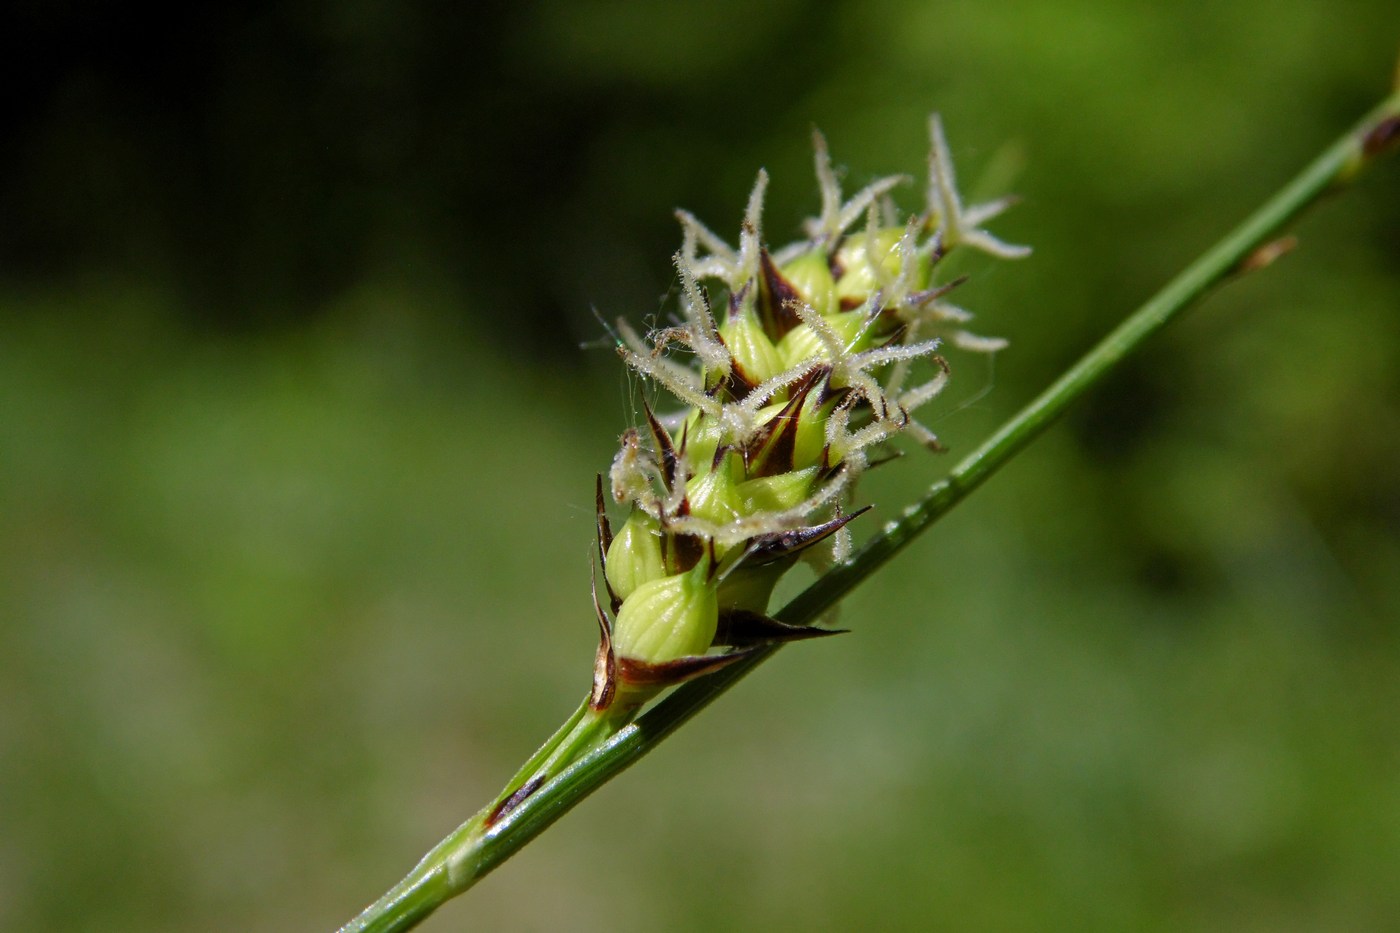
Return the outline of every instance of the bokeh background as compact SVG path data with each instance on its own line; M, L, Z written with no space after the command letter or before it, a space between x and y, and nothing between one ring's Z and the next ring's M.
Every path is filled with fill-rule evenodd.
M587 592L592 485L636 405L596 317L655 315L673 289L676 205L732 236L756 168L773 174L767 229L780 240L814 207L808 128L823 128L849 184L923 167L926 113L942 111L967 186L1025 197L994 229L1037 250L1022 264L976 264L960 300L1013 345L993 361L962 357L933 422L955 453L967 450L1143 298L1273 190L1385 92L1399 37L1393 1L1236 0L1222 4L1043 2L525 2L508 5L306 1L175 10L21 2L0 37L9 91L0 141L0 922L5 930L331 930L487 799L587 689L595 633ZM788 650L424 928L430 930L1384 930L1400 914L1400 167L1393 162L1305 220L1296 254L1225 291L1162 337L845 606L850 635ZM864 490L888 518L952 462L917 453L875 473Z

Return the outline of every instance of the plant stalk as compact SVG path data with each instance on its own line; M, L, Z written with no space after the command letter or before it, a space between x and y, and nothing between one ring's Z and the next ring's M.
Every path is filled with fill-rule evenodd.
M1222 282L1267 265L1292 246L1275 238L1308 207L1352 182L1364 168L1400 144L1400 91L1396 90L1264 205L1164 287L932 487L891 526L809 586L776 615L783 623L809 625L1003 466L1151 336ZM463 892L583 799L655 747L659 742L778 650L774 644L704 678L680 686L639 718L593 713L585 703L513 778L495 801L433 848L404 880L342 929L341 933L385 933L410 929L448 899ZM532 781L537 786L501 812L504 803Z

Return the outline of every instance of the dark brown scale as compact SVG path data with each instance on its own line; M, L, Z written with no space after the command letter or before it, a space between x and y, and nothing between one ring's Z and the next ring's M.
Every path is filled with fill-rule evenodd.
M849 387L845 387L833 388L828 380L822 383L822 389L818 399L818 404L823 406L834 399L840 404L850 392ZM830 367L822 367L826 375L830 374Z
M668 687L724 668L756 652L757 647L723 654L685 656L665 663L652 663L623 657L618 659L618 678L624 683L634 686Z
M602 474L596 474L595 497L597 532L600 554L605 556L607 549L611 546L613 535L605 510L605 498Z
M838 258L838 253L840 246L846 239L844 233L839 240L832 246L827 258L827 263L828 269L834 281L838 281L844 276L846 271L844 266Z
M682 425L682 432L678 448L678 454L683 457L686 455L688 442L688 433L689 419L685 420Z
M794 453L800 412L811 391L829 375L831 368L823 366L816 368L793 387L792 396L779 414L769 420L745 448L743 454L750 477L774 476L790 472L794 469Z
M1379 155L1393 145L1400 144L1400 116L1391 116L1376 124L1368 131L1363 139L1363 152L1369 158L1373 158Z
M606 709L612 702L616 694L617 676L616 659L612 648L611 635L611 622L599 602L595 574L591 585L593 602L600 633L599 647L596 654L592 688L590 695L590 706L596 710ZM617 612L621 601L614 598L613 612Z
M848 630L830 629L791 625L757 612L739 609L720 612L714 645L747 648L761 645L822 637L844 633Z
M614 613L620 608L622 601L613 590L606 577L607 552L611 545L613 536L606 514L602 475L597 473L595 492L597 532L597 542L599 554L599 563L604 573L604 580L612 609ZM596 602L596 579L595 581L595 604Z
M752 538L745 560L751 565L760 566L793 556L808 548L825 540L844 526L869 510L869 505L847 515L842 515L821 524Z
M532 779L494 807L484 821L484 826L488 828L510 813L545 783L545 775L539 775Z
M661 545L663 562L669 573L673 574L685 572L693 568L704 554L705 548L705 541L696 535L682 533L669 533L662 536ZM687 515L689 510L687 505L685 511Z
M652 436L654 446L663 466L663 476L666 487L669 493L676 475L677 454L669 433L659 422L655 417L649 405L643 400L644 410Z
M794 285L779 272L765 246L760 253L760 267L758 307L760 318L765 331L775 344L790 331L803 323L794 308L803 302L803 297Z

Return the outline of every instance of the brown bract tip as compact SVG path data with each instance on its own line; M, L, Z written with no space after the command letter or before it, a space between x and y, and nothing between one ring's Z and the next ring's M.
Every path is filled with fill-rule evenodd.
M590 693L589 706L595 710L605 710L611 705L616 694L617 680L617 666L611 640L611 624L598 599L595 570L592 585L592 598L600 633L600 640L595 659L592 688Z
M596 474L595 501L598 542L601 556L605 558L606 552L610 546L613 538L611 528L605 510L605 498L602 474Z
M816 638L845 633L846 630L828 629L788 624L760 613L747 610L730 610L720 614L715 644L736 647L749 647L768 644Z
M656 451L663 467L663 477L669 491L676 476L677 455L670 434L660 423L655 416L650 406L644 399L643 406Z
M755 538L747 557L751 564L758 566L791 556L826 539L844 526L869 510L871 506L865 506L851 513L839 516L819 525L795 529Z
M687 656L663 663L653 663L622 657L618 661L618 674L620 679L629 685L652 687L666 687L676 685L697 677L717 671L741 660L754 652L757 648L717 655L703 655Z
M791 472L794 468L794 456L799 414L809 393L829 372L829 367L817 367L792 387L790 398L778 415L769 420L742 451L751 477L771 476Z
M1280 258L1296 249L1299 242L1296 236L1288 235L1262 245L1253 251L1241 261L1237 268L1237 273L1248 273L1260 270L1271 265Z
M1364 155L1368 158L1372 158L1393 147L1400 144L1400 115L1393 115L1384 119L1369 129L1363 139L1362 147Z
M498 803L487 816L484 822L484 826L489 828L516 808L544 784L546 778L542 775L537 775L510 795Z
M778 270L766 248L760 253L761 279L759 295L760 318L769 337L776 343L791 330L803 323L793 307L803 301L796 287Z

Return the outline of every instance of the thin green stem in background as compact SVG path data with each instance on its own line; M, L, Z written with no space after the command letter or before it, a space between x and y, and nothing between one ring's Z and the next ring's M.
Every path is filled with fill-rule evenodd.
M1237 274L1261 267L1286 249L1272 240L1304 210L1326 194L1351 182L1364 167L1400 140L1400 92L1395 92L1241 225L1181 273L937 483L898 520L849 559L822 576L777 614L788 624L811 624L1000 468L1148 338L1217 285ZM408 930L452 896L459 895L583 799L655 747L664 738L778 650L773 645L711 675L681 686L634 722L625 725L590 716L586 703L524 767L495 801L437 845L403 881L344 928L341 933ZM573 761L488 827L488 814L532 777L568 761Z

